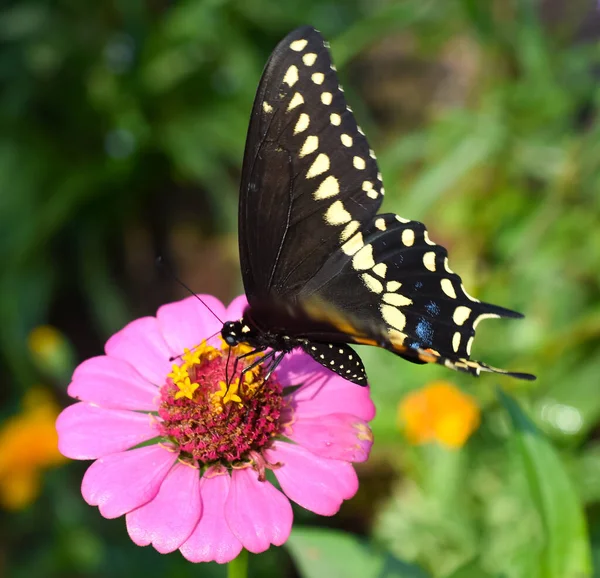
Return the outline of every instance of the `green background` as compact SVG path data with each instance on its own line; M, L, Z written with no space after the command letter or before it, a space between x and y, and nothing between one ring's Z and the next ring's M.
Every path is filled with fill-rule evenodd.
M297 509L295 531L287 546L249 559L254 576L376 576L460 578L578 578L600 575L600 356L600 125L598 121L600 58L600 16L593 1L474 0L322 1L213 0L92 2L27 0L5 3L0 10L0 340L0 420L16 413L27 389L40 382L51 388L60 404L68 404L65 392L74 363L101 352L105 339L133 318L154 313L159 304L186 296L185 291L153 264L161 253L193 291L213 293L226 301L241 292L236 240L237 191L248 119L261 68L279 39L300 24L313 24L329 39L347 97L378 156L387 192L383 210L426 222L432 238L449 249L452 267L476 297L524 312L526 319L482 324L472 355L497 366L537 373L537 382L520 382L489 375L477 380L436 367L416 367L381 351L362 348L379 414L373 423L376 440L370 461L360 467L361 489L335 518L323 519ZM19 577L223 576L222 566L188 564L178 553L164 556L129 541L123 520L106 520L83 502L78 489L85 464L73 463L47 473L41 498L21 512L0 512L0 575ZM477 398L483 412L482 425L462 450L451 452L437 446L410 447L397 427L397 405L406 393L438 378L449 380ZM32 328L51 323L68 338L69 350L54 364L35 363L25 341Z

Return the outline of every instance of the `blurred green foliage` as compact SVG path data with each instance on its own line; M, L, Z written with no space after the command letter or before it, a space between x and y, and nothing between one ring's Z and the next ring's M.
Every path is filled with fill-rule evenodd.
M235 239L238 182L249 113L262 67L278 40L299 24L312 23L328 37L350 102L377 153L386 188L385 210L426 222L432 238L449 249L452 265L476 297L525 312L526 320L483 324L473 354L495 365L538 373L537 383L516 382L488 375L477 381L433 367L415 367L381 351L362 347L379 413L374 423L376 442L371 460L360 469L361 491L328 525L337 531L310 530L325 521L300 510L289 550L275 549L249 560L252 575L353 576L335 560L352 560L363 576L462 578L577 578L600 575L600 338L600 134L598 89L600 18L592 0L536 2L532 0L378 0L373 2L301 0L197 0L94 3L24 0L0 7L0 319L1 418L15 412L26 390L45 381L66 405L65 369L48 371L27 348L27 336L34 327L51 323L68 338L79 360L100 353L105 338L136 316L153 314L158 304L183 296L183 291L154 267L154 256L162 253L194 291L215 293L225 301L241 291ZM106 521L78 495L83 463L49 472L41 499L22 512L3 513L0 525L0 575L12 576L224 576L223 567L193 567L176 554L164 556L131 544L122 521ZM481 427L462 450L451 452L437 446L409 447L397 427L397 404L407 392L437 378L450 379L476 397L483 410ZM326 553L317 567L310 555L324 544ZM512 397L495 395L498 382Z

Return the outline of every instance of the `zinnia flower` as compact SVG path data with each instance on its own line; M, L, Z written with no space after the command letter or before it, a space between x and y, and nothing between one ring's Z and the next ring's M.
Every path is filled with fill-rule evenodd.
M375 414L368 390L345 381L300 352L288 353L276 372L267 381L262 363L241 375L242 368L252 364L252 356L238 360L235 374L236 358L250 350L243 345L228 350L218 335L221 325L199 300L192 297L160 307L156 317L144 317L129 324L106 342L106 355L89 359L76 368L68 393L81 401L65 409L57 420L60 451L69 458L97 460L88 469L82 482L82 497L108 519L125 515L130 538L138 545L152 544L161 554L178 550L190 561L230 562L243 548L256 553L285 542L291 531L293 515L289 499L320 515L335 515L343 501L355 495L359 483L351 463L367 460L373 438L367 423ZM242 315L246 298L237 298L227 309L215 298L203 294L202 298L221 320L238 320ZM283 493L265 478L272 471Z
M399 419L409 441L415 444L421 444L435 441L451 449L461 448L480 423L480 410L472 397L465 394L452 384L444 381L436 381L429 384L420 390L411 393L402 400L399 407Z

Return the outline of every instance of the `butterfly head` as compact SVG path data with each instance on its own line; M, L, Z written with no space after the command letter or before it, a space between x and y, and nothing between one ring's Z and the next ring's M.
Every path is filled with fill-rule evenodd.
M243 333L245 326L242 320L238 321L228 321L224 323L221 331L221 335L223 339L229 346L233 346L237 345L243 341L245 341L245 334L247 331Z

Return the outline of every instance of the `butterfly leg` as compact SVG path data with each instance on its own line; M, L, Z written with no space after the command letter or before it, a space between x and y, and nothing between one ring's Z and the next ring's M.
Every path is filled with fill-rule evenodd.
M260 358L260 359L256 360L242 370L241 377L247 372L259 365L274 357L276 353L275 351L271 351ZM249 353L239 357L238 359L257 353L261 353L260 352L267 348L257 349Z
M243 359L250 356L264 351L267 347L260 347L239 356L235 358L233 369L231 377L232 381L237 371L239 360ZM230 383L228 375L229 360L229 356L231 349L229 349L227 361L226 366L226 382L229 388ZM252 365L241 372L241 378L245 372L256 365Z
M286 352L281 352L278 356L274 357L274 359L268 370L266 375L264 379L264 381L266 381L270 378L272 374L277 368L283 359L284 355L285 357Z

